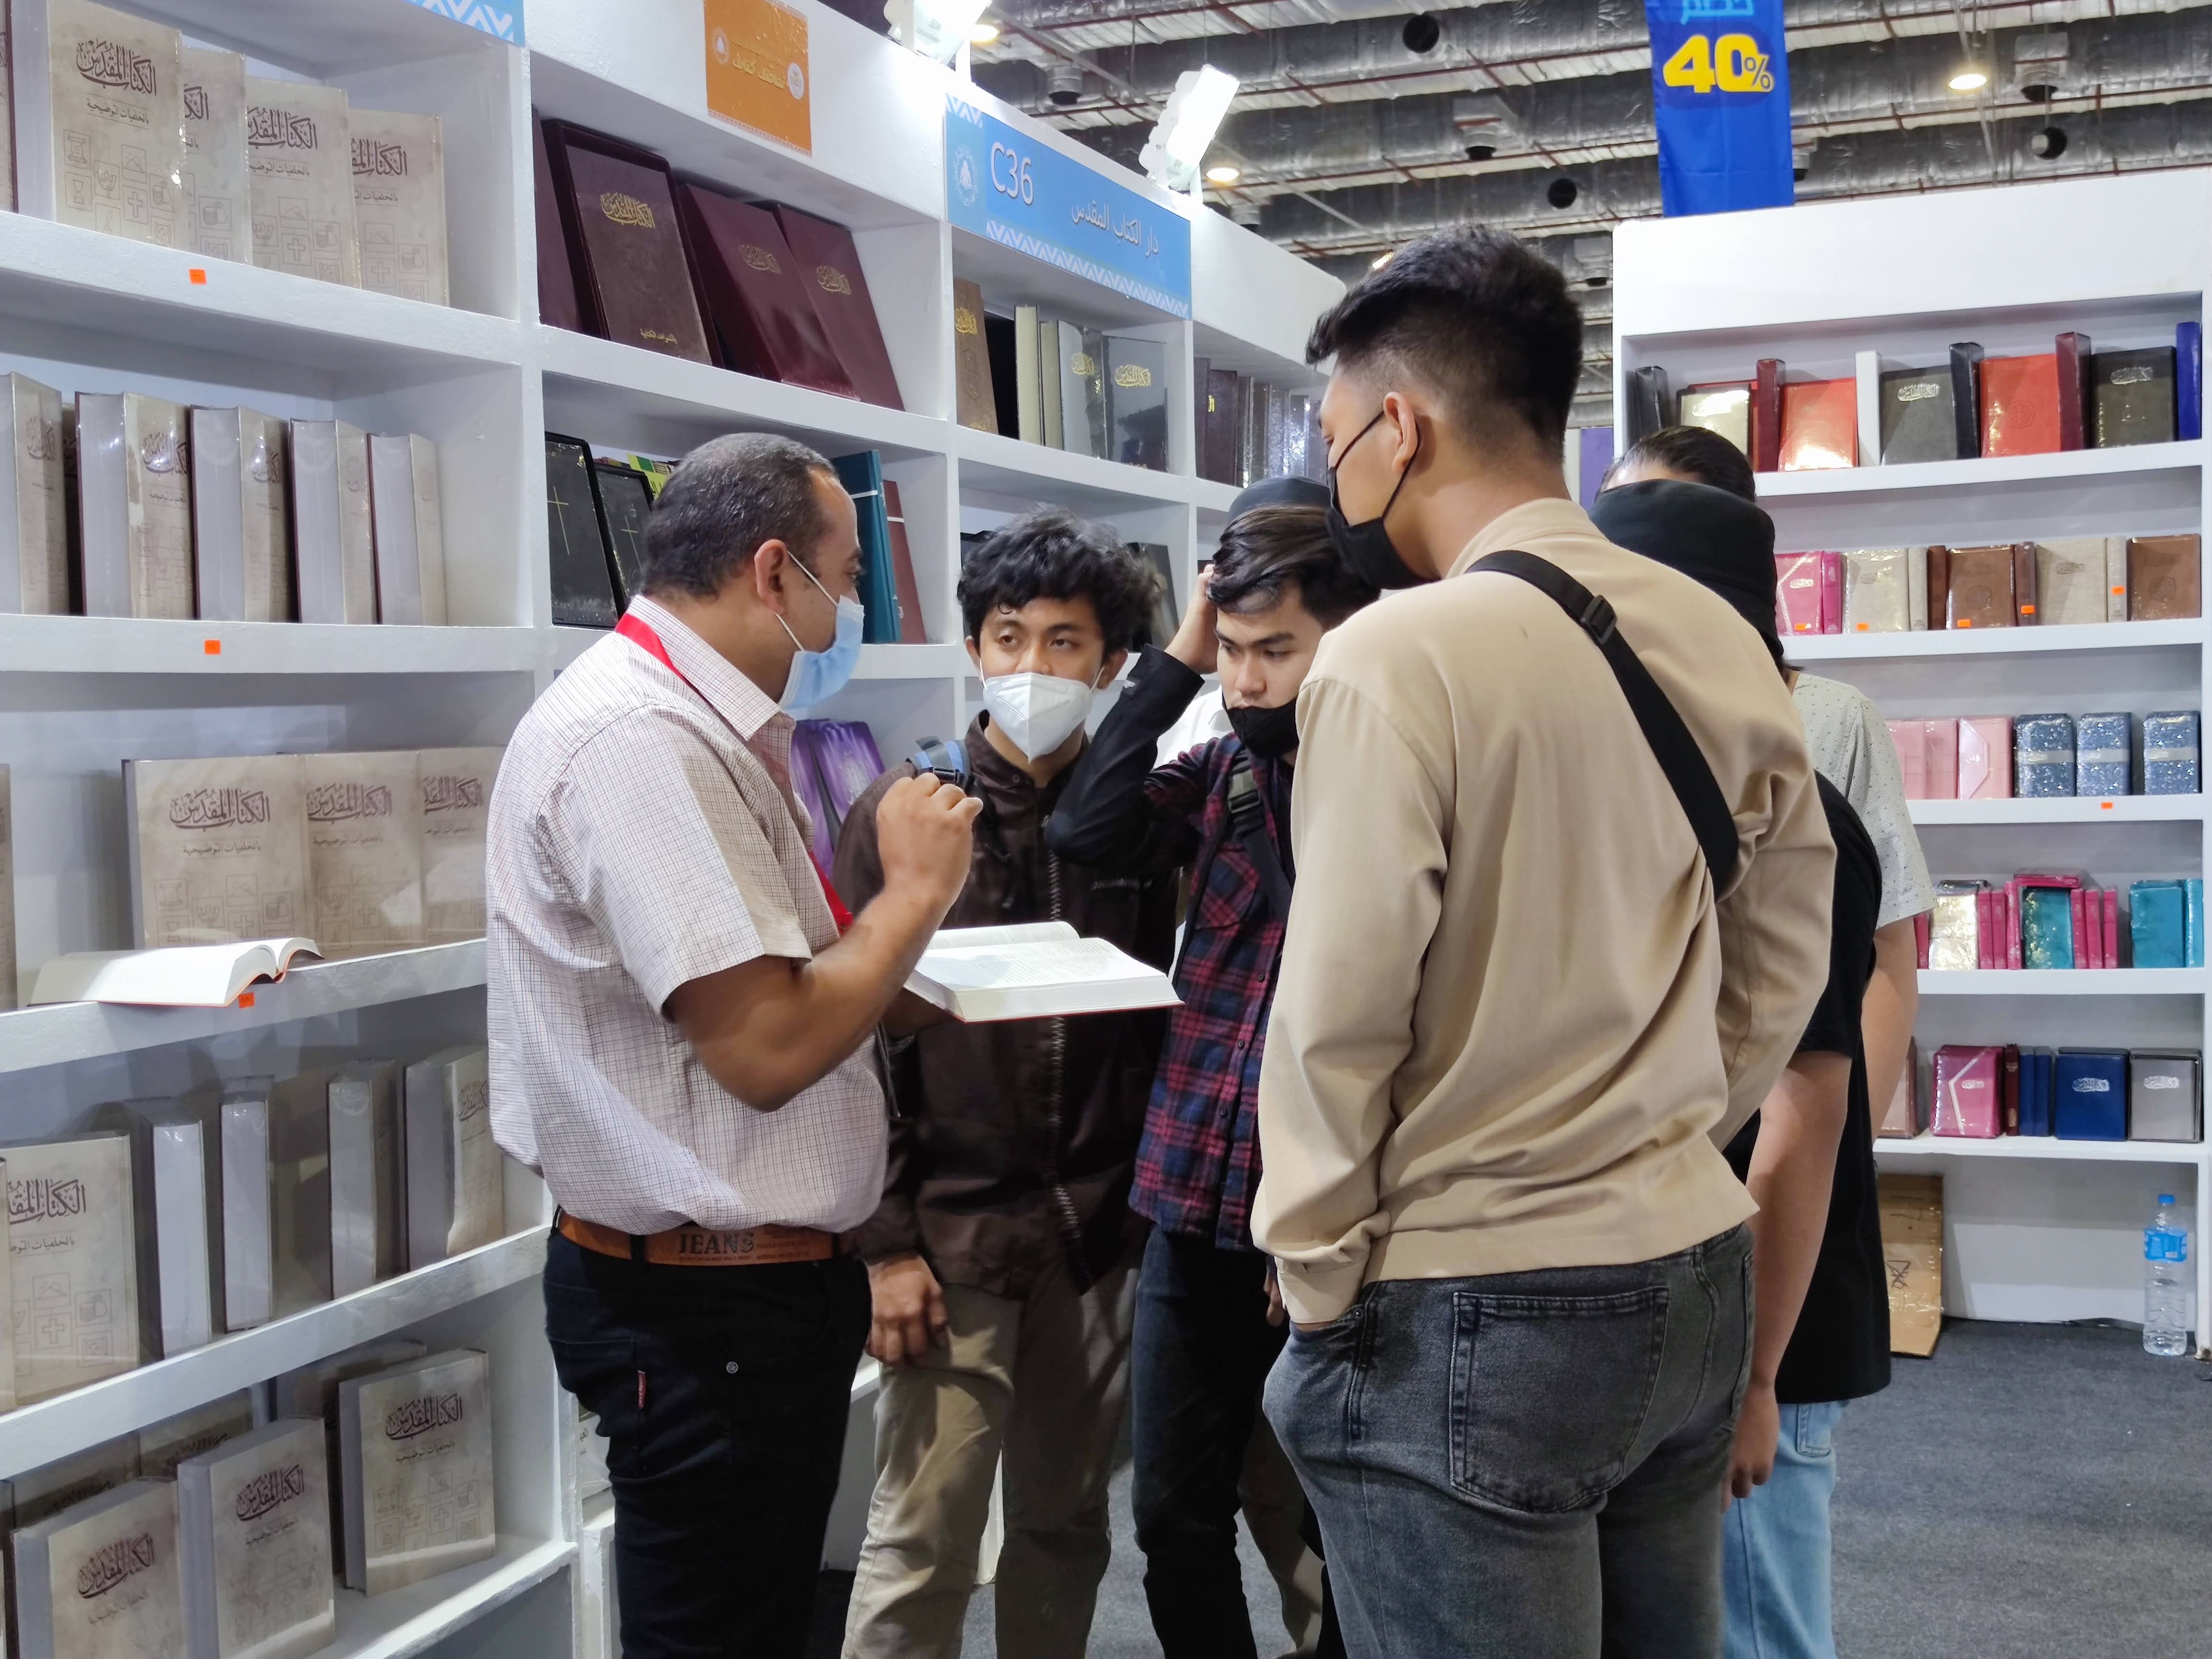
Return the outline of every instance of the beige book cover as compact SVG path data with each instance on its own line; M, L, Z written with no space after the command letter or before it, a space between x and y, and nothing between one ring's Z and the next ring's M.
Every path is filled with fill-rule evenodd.
M494 1443L488 1357L479 1351L450 1350L421 1361L339 1385L346 1584L374 1595L490 1557L496 1548L494 1502Z
M2039 621L2044 626L2101 623L2107 619L2106 570L2106 538L2099 537L2055 540L2036 544Z
M185 145L182 190L189 230L186 243L194 252L210 257L251 263L251 202L246 135L246 75L244 57L233 52L186 46L181 51Z
M254 264L346 285L359 287L347 95L341 88L246 76L246 125Z
M289 444L299 620L314 623L371 623L379 620L367 432L343 422L294 420L290 424Z
M1909 630L1911 617L1910 548L1857 549L1845 554L1844 633L1874 633Z
M21 143L33 111L27 100L17 126L22 167L50 166L52 215L61 222L167 247L185 245L180 216L185 146L179 35L175 29L86 0L48 0L44 10L47 77L43 89L44 120L28 144ZM43 191L23 194L26 210L41 211ZM27 34L19 44L27 52L33 43Z
M178 1524L176 1487L169 1481L140 1479L115 1488L15 1534L18 1623L23 1651L62 1659L141 1659L183 1654L185 1637L181 1574L177 1553Z
M191 411L191 465L198 614L202 619L257 622L289 621L294 615L290 525L287 496L289 422L241 407L194 407Z
M490 1135L487 1049L465 1046L440 1051L405 1067L404 1087L406 1181L407 1267L415 1270L493 1242L505 1232L502 1154Z
M380 620L399 625L442 625L448 620L442 541L442 511L436 446L418 434L372 434L369 439L369 477L375 549Z
M438 116L355 109L349 111L354 196L362 286L376 291L442 305L447 303L447 244L441 121Z
M298 1659L329 1646L336 1634L325 1441L320 1422L281 1418L181 1464L177 1471L181 1556L192 1654L223 1656L225 1659Z
M123 402L128 548L132 617L191 619L195 614L192 523L187 412L183 405L143 394L125 393Z
M329 960L418 945L423 942L422 817L416 750L312 755L301 757L311 882L319 946Z
M425 915L424 943L441 944L482 937L485 931L484 866L488 807L503 750L494 746L424 750L418 757L422 813L422 862Z
M323 1425L327 1464L330 1473L327 1524L331 1569L343 1571L343 1525L337 1476L340 1468L338 1391L341 1383L351 1378L368 1376L422 1357L428 1351L424 1344L404 1337L392 1336L372 1340L275 1377L271 1382L273 1413L276 1419L298 1418L319 1421Z
M139 1470L149 1478L172 1479L185 1459L198 1456L252 1431L255 1426L252 1393L242 1389L151 1425L139 1432Z
M0 441L4 441L12 464L0 470L0 611L52 615L67 613L70 609L65 473L61 398L58 392L24 375L9 373L0 401Z
M18 1007L21 1000L14 897L13 810L9 768L0 763L0 1012Z
M125 763L128 820L131 830L134 927L138 948L228 943L281 936L313 937L315 918L309 883L304 778L300 757L275 756Z
M131 1158L128 1137L107 1132L6 1147L4 1154L9 1211L8 1231L17 1401L25 1404L132 1369L140 1362Z
M332 1224L329 1091L331 1070L316 1068L276 1082L268 1102L273 1312L279 1318L331 1301Z

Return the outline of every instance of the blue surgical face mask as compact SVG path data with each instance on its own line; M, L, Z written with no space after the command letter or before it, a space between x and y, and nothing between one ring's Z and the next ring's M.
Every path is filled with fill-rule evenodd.
M836 621L832 642L825 650L815 651L805 647L785 619L778 617L798 651L790 665L780 706L788 713L811 708L832 697L849 682L857 666L865 624L865 607L856 597L836 600ZM794 557L791 561L827 599L828 591L803 563Z

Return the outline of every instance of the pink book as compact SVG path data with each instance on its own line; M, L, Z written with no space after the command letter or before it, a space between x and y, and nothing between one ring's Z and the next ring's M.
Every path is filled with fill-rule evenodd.
M1960 741L1960 723L1956 719L1929 720L1922 722L1926 732L1926 799L1955 799L1958 796Z
M2007 717L1973 717L1958 721L1958 799L2001 799L2012 798L2013 764L2010 718Z
M1826 586L1820 552L1777 555L1777 629L1783 636L1824 633L1823 595Z
M1885 722L1899 759L1905 797L1909 799L1928 799L1927 738L1925 723L1916 720L1893 720Z
M1820 585L1821 633L1839 634L1843 631L1844 556L1841 551L1824 551L1819 554Z
M2002 1053L1998 1048L1953 1045L1938 1049L1933 1068L1934 1091L1932 1133L1944 1137L1994 1139L2002 1133L2002 1114L1999 1081Z
M2101 890L2102 923L2101 941L2105 965L2111 969L2120 967L2118 891L2117 888Z
M1914 918L1915 933L1918 968L1924 970L1929 967L1932 928L1930 913L1923 912Z
M2077 886L2071 893L2074 966L2077 969L2094 968L2094 951L2091 945L2087 918L2087 901L2090 895Z
M1996 964L2000 969L2016 969L2020 965L2018 957L2019 940L2018 894L2011 883L1998 890L2000 938L1996 947Z
M1978 924L1978 968L1985 971L1997 966L1995 956L1998 935L1997 922L1998 894L1993 890L1984 889L1977 895Z
M2019 885L2027 885L2063 888L2070 890L2084 886L2084 878L2077 874L2056 874L2031 872L2021 872L2015 878Z

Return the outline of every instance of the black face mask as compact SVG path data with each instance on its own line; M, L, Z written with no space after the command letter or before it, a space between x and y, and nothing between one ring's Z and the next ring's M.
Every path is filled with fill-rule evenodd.
M1385 526L1387 517L1410 471L1410 460L1407 472L1401 472L1381 514L1356 526L1347 522L1342 512L1337 484L1338 466L1330 467L1330 500L1326 523L1329 539L1348 568L1361 579L1379 588L1401 588L1418 585L1422 581L1403 562L1392 543ZM1381 410L1339 452L1339 462L1382 417L1385 411ZM1419 454L1419 434L1417 425L1415 458Z
M1290 702L1273 707L1226 707L1225 713L1234 732L1247 750L1258 758L1278 759L1298 744L1296 697Z

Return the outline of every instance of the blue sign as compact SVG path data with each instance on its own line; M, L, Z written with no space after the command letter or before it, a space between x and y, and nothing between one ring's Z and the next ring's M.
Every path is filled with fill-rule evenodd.
M1191 245L1189 223L1181 214L1122 185L977 108L948 99L944 137L949 218L954 225L1182 319L1191 316Z
M1794 203L1790 103L1781 0L1646 0L1663 212L1668 216L1790 205Z
M485 0L410 0L418 8L455 21L518 46L526 45L522 0L497 0L495 4Z

